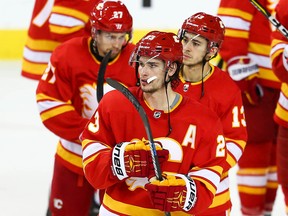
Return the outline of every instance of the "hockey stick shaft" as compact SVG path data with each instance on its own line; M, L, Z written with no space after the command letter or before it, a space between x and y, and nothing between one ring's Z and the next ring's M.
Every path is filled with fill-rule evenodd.
M143 122L148 139L150 143L150 147L152 156L153 164L155 171L156 178L161 181L162 179L162 172L159 163L155 145L150 126L150 124L144 109L139 102L135 97L127 88L117 81L107 77L106 81L109 85L121 92L134 106L140 115L141 118Z
M135 97L127 88L117 81L107 77L106 81L109 85L113 87L122 93L134 106L140 115L141 118L145 128L146 132L150 145L151 153L156 177L159 181L163 180L161 168L159 163L155 145L150 125L148 118L144 109L139 102ZM165 212L165 216L171 216L170 212Z
M259 11L269 20L271 24L277 28L279 32L283 34L282 35L288 39L288 30L273 16L256 0L250 0L250 1L255 8Z
M108 64L111 54L112 50L110 50L104 57L101 62L100 67L98 72L97 85L97 99L98 103L99 103L103 96L104 92L103 88L104 82L104 78L106 70L106 68Z

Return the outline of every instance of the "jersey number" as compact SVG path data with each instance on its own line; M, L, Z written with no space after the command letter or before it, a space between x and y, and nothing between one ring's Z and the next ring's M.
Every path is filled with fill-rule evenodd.
M96 133L99 129L99 115L98 111L97 111L94 116L95 122L93 123L94 122L90 122L88 125L88 130L92 132L92 133Z
M232 109L233 118L232 122L232 126L233 128L240 127L241 125L245 127L246 127L246 124L244 112L244 108L242 105L240 109L236 106Z

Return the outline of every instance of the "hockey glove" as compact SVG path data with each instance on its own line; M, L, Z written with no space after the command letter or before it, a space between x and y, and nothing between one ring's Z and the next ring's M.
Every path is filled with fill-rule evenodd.
M197 200L197 194L196 185L194 181L190 177L180 174L175 175L168 175L164 177L165 179L161 181L157 180L154 178L151 179L149 184L146 184L145 187L148 191L150 193L150 197L154 208L167 212L178 211L190 211L194 206Z
M282 57L283 58L282 61L283 59L283 64L284 68L288 71L288 45L286 45L284 49Z
M228 68L227 68L230 76L236 83L240 89L244 96L243 101L245 100L249 102L250 104L255 105L259 104L259 103L264 95L264 93L259 81L258 76L259 69L257 64L247 56L236 56L231 59L227 62Z
M112 152L112 166L113 174L120 180L130 177L150 177L155 175L149 142L137 141L139 142L124 142L116 145ZM160 165L168 159L169 151L162 148L161 143L159 142L155 143L156 149Z

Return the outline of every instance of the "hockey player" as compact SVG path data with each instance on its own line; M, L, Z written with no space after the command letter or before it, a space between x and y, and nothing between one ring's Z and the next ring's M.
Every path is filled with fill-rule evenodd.
M270 58L270 46L271 26L268 20L248 1L226 0L221 0L218 11L218 15L222 20L226 26L226 30L223 44L219 53L224 61L225 69L241 90L247 126L248 138L244 153L238 162L239 168L237 175L238 192L240 196L241 210L244 215L270 215L274 203L278 185L277 183L275 151L276 147L275 143L277 130L277 126L273 120L273 115L279 95L280 82L274 74L272 70ZM273 6L272 1L264 0L259 0L259 3L272 12Z
M287 149L288 141L288 39L283 36L279 31L274 31L272 35L271 53L272 65L273 70L278 78L282 81L281 91L277 106L274 115L274 119L279 125L277 140L277 167L278 181L282 188L285 200L286 209L286 213L288 216L288 176L287 178L288 170L288 147ZM288 0L280 0L276 8L276 18L287 30L288 26L288 12L286 9L288 6Z
M221 120L222 124L228 152L228 158L227 162L228 168L221 177L221 181L212 204L207 211L204 211L201 215L223 216L228 215L231 209L231 202L230 197L228 172L229 168L235 165L243 153L247 139L246 125L240 89L237 86L227 73L212 65L209 61L216 56L220 48L224 38L225 28L219 17L200 12L191 16L184 21L178 33L183 45L183 65L179 74L180 82L176 89L176 91L184 95L195 99L201 103L215 111L218 116Z
M77 36L90 35L90 31L89 15L92 8L99 0L87 0L89 1L77 0L66 1L58 0L36 0L35 3L28 31L27 39L24 48L23 54L21 75L27 78L38 80L40 79L49 61L52 51L61 43L69 39Z
M172 86L178 83L178 75L182 58L182 46L175 34L156 31L151 31L137 43L130 62L134 63L140 79L140 87L133 87L129 89L143 107L147 115L156 144L161 168L163 172L163 181L156 180L151 158L151 153L144 126L134 106L117 89L105 94L94 115L86 126L81 136L83 152L84 173L89 182L96 188L106 189L99 215L164 215L164 211L171 212L176 215L195 215L207 209L211 203L217 188L226 161L227 151L220 121L216 114L207 107L190 98L186 98L172 90ZM168 149L169 157L165 156Z
M105 76L111 77L123 83L128 86L132 86L136 85L137 80L134 69L128 63L130 55L135 46L129 42L132 36L132 17L124 4L120 1L101 1L93 7L90 19L92 28L90 37L77 37L69 40L60 45L53 51L50 62L39 82L37 90L37 103L43 124L51 131L59 137L59 141L55 157L50 199L50 209L53 216L65 215L74 216L83 216L87 215L94 192L93 188L84 177L82 165L82 150L79 136L87 122L93 114L98 105L96 98L96 94L98 74L100 63L106 53L112 50L111 57L106 69ZM109 86L104 83L104 93L110 90Z

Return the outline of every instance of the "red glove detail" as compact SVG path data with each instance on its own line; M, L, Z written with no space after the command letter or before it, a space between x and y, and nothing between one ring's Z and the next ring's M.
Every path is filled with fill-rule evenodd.
M196 186L195 182L191 178L181 174L175 175L169 175L163 178L167 178L162 181L157 180L154 178L150 181L151 183L145 185L145 188L149 191L151 200L154 208L167 212L178 211L187 211L191 210L194 206L196 202L197 198L196 194Z
M149 142L137 141L139 142L124 142L116 145L112 152L112 169L116 177L120 180L130 177L148 177L155 176L155 172L153 164ZM162 148L159 143L155 142L158 159L160 166L168 159L169 151Z
M244 96L243 99L244 105L245 103L247 104L247 102L253 105L256 105L260 103L264 94L264 92L261 85L260 86L260 81L257 77L256 75L252 75L244 80L238 81L236 83L240 89ZM246 102L244 101L246 100Z

